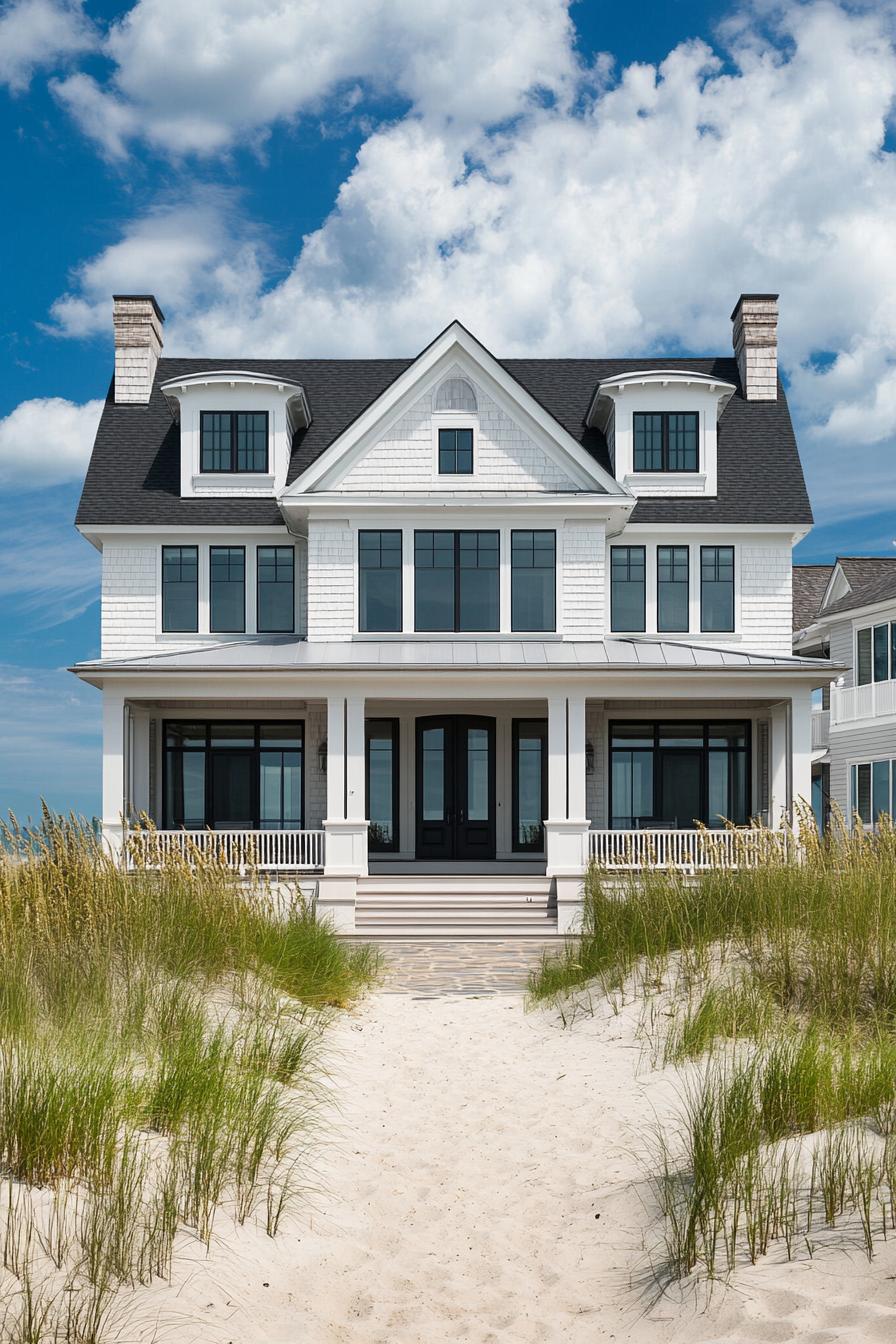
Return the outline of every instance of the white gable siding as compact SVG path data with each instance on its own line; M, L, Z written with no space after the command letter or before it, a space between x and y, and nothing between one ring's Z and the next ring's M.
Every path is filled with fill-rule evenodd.
M355 534L346 521L320 521L310 520L308 534L308 576L307 580L308 602L307 629L309 639L316 641L342 641L351 639L355 625L355 569L357 561L355 550Z
M606 537L604 525L567 523L560 536L559 561L561 568L562 599L561 608L562 634L569 640L598 640L603 637L605 626L605 597L606 587L605 564Z
M740 548L741 631L744 645L759 652L778 654L792 654L792 552L789 540L770 541L755 545L744 542Z
M571 491L579 488L561 467L543 452L496 403L477 387L478 427L475 431L474 472L470 477L450 477L450 490L541 491ZM333 488L338 491L352 493L430 492L445 488L445 478L439 478L433 445L432 398L429 392L390 426L383 438L370 449Z

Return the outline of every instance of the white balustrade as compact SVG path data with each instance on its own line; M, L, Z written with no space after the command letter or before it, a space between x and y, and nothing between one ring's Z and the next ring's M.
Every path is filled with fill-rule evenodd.
M896 680L886 680L850 687L831 686L831 722L835 724L851 722L896 714Z
M235 869L252 868L265 871L296 871L322 869L324 861L324 830L176 830L134 829L129 832L127 846L129 867L157 867L169 858L178 857L188 862L206 856Z
M593 830L589 832L589 857L601 869L621 871L668 868L689 872L718 868L754 867L771 859L779 861L786 857L792 840L789 832L757 828L715 830L693 829Z

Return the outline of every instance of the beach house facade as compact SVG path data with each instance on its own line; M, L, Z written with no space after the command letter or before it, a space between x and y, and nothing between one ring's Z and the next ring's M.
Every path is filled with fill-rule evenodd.
M801 565L794 568L794 651L832 660L839 667L836 677L814 696L812 723L812 771L813 805L822 826L835 814L871 829L882 815L896 817L896 558L841 556L832 564Z
M614 869L669 862L691 867L725 858L733 824L746 836L755 820L776 828L812 790L811 692L835 675L827 663L792 652L792 548L811 526L810 507L776 359L777 296L742 295L732 315L733 354L714 358L497 358L456 321L411 359L162 358L163 316L150 295L114 298L115 367L76 519L81 533L102 552L102 655L73 669L103 692L103 828L111 849L134 856L140 847L214 845L234 863L305 875L325 911L345 930L420 927L426 897L432 925L451 927L454 907L477 911L483 926L573 927L589 858Z

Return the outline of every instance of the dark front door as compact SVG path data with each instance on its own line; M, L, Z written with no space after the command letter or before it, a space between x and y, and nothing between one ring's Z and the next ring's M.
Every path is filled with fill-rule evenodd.
M421 859L492 860L495 855L495 726L494 719L468 716L440 716L417 719L416 802L416 856Z
M701 753L691 750L666 748L661 751L661 796L660 821L677 829L691 829L704 814L702 773L703 763Z

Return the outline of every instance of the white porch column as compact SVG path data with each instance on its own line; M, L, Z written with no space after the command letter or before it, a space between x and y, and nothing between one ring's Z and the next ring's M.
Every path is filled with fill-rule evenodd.
M787 817L790 803L789 779L790 775L789 759L790 755L790 702L783 701L772 705L770 713L769 808L769 824L774 828L778 828Z
M357 877L367 873L367 822L365 818L365 765L364 698L359 696L332 695L327 702L327 816L323 823L325 834L324 872L318 883L317 909L320 916L328 918L339 932L354 932Z
M108 853L116 860L121 859L123 842L123 815L125 804L125 713L124 696L104 689L102 711L102 835Z
M583 693L569 696L550 696L548 701L548 817L545 822L547 873L555 881L558 915L558 933L576 932L581 920L588 823L585 811L585 701Z
M796 821L796 805L801 802L810 808L812 800L811 690L795 692L792 696L790 709L792 766L791 771L791 803L794 821Z

